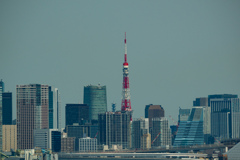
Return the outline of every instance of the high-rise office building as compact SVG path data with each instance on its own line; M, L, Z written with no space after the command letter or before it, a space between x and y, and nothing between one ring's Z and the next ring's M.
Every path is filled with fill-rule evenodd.
M100 114L99 115L98 124L99 122L99 140L101 145L108 145L110 149L112 146L113 145L118 145L122 146L123 149L127 149L131 148L131 112L125 111L127 112L122 112L118 111L120 112L108 112Z
M0 151L2 151L2 94L4 91L4 83L1 79L0 84Z
M194 100L193 102L193 106L208 106L208 98L206 97L202 97L200 98L196 98L195 102Z
M152 125L152 119L155 118L159 118L164 117L164 110L162 106L161 105L157 105L149 104L151 105L146 105L145 110L145 118L149 118L149 127L151 131Z
M98 85L97 86L89 85L84 87L84 104L87 104L89 107L89 119L92 120L98 120L98 114L103 113L105 113L107 110L107 103L106 90L106 86L102 86Z
M148 118L140 118L138 119L133 121L132 124L132 132L133 130L132 138L133 142L132 147L135 148L139 148L146 149L146 147L147 145L150 149L151 143L151 139L144 138L144 137L148 137L149 133L149 122ZM147 144L148 142L148 146Z
M12 123L12 93L10 92L6 92L2 93L2 124L5 125L11 125Z
M163 146L170 146L172 144L171 139L172 141L171 135L171 131L168 122L168 120L164 117L160 118L153 118L152 121L152 131L151 135L152 141L152 146L156 147Z
M188 120L182 119L184 120L180 121L177 134L174 142L174 146L180 146L195 145L199 145L204 144L204 135L210 135L210 112L210 108L207 106L202 106L200 107L197 106L193 107L190 114L188 118Z
M232 124L232 138L240 138L240 99L238 98L235 98L231 99L231 105L232 105L231 110L232 116L231 115L232 120L231 118Z
M89 106L86 104L66 104L65 112L66 116L65 115L66 121L66 126L69 125L73 125L74 123L83 124L84 122L89 120Z
M208 106L210 106L210 104L211 100L216 99L225 99L234 98L238 98L238 95L228 94L217 94L213 95L208 95Z
M61 104L60 93L58 89L59 88L55 88L51 86L49 86L49 128L52 129L57 129L61 130Z
M33 130L36 129L48 129L49 127L49 94L48 85L34 84L30 84L28 85L17 85L16 87L17 103L16 102L17 110L17 143L18 149L29 149L33 148Z
M223 94L221 95L209 95L208 97L210 101L211 113L211 135L217 139L222 140L220 139L232 138L233 136L233 130L238 129L236 128L232 128L233 126L232 118L237 118L235 115L237 113L236 109L239 108L233 103L236 102L232 99L235 99L239 96L235 95L227 94ZM235 110L233 109L232 108L233 104L234 105ZM233 110L235 111L234 116L233 115Z

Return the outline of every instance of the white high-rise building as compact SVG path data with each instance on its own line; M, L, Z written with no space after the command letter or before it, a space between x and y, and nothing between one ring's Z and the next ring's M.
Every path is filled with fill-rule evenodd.
M60 93L58 89L59 88L55 88L51 86L49 86L49 128L52 129L57 129L61 130L61 104Z

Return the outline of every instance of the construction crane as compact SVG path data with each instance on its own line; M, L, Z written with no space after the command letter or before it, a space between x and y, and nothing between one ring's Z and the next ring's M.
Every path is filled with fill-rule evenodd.
M97 137L98 133L99 132L97 132L94 138L95 139Z
M161 133L161 130L152 142L151 144L153 144L157 138L158 138Z

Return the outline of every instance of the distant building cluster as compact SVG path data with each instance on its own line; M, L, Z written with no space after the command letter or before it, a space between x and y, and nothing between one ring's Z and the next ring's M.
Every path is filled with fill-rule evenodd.
M107 101L106 86L95 85L84 86L84 104L79 104L69 103L65 105L65 122L66 126L62 129L61 122L61 99L58 89L48 85L37 84L21 85L16 85L16 105L17 117L15 124L12 118L12 92L4 92L4 82L0 80L0 107L1 111L0 140L2 151L21 150L39 148L56 152L96 152L100 150L107 151L116 150L137 149L148 150L152 148L165 148L171 146L188 146L217 143L221 140L235 138L240 138L240 107L238 95L226 94L212 95L194 100L192 109L179 108L178 122L170 127L163 106L150 104L145 106L145 118L132 119L132 111L120 111L116 110L116 103L113 104L113 111L107 111Z
M50 153L66 152L64 153L83 152L114 151L129 150L144 150L184 146L188 146L218 143L222 140L240 138L240 102L238 95L226 94L209 95L208 97L195 98L192 108L179 108L178 120L175 125L170 126L169 121L165 115L165 111L163 106L150 104L145 106L145 117L133 119L132 115L133 113L130 97L129 76L129 71L127 59L126 40L125 36L125 51L123 67L123 87L121 109L117 110L116 103L112 103L112 111L107 111L107 91L106 86L96 85L92 85L84 86L83 104L69 103L65 104L65 122L66 126L62 126L61 121L62 121L61 114L62 107L59 89L52 86L43 84L38 84L16 85L16 120L12 119L12 92L5 92L4 81L0 80L0 151L7 152L16 152L22 153L18 150L25 150L25 157L44 157L43 153L47 153L47 156L57 156Z

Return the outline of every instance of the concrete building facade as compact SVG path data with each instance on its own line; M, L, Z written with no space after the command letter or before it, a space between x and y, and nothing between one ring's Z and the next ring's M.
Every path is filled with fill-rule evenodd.
M151 141L150 143L148 140L150 139L148 138L149 132L149 119L147 118L140 118L138 119L133 121L132 124L132 134L133 132L132 140L133 144L132 145L133 148L138 148L147 149L145 148L151 146ZM149 142L150 144L148 144Z
M48 129L49 127L49 94L48 85L34 84L30 84L28 85L17 85L16 87L17 103L16 102L17 110L17 141L18 149L29 149L33 148L33 133L34 129Z
M87 138L79 138L78 141L78 150L76 151L83 152L96 152L97 150L97 139L95 138L85 137Z
M99 125L99 140L101 145L108 145L110 149L113 145L118 145L122 146L123 149L127 149L131 148L131 112L125 111L127 112L122 112L118 111L120 112L107 112L103 114L99 114L99 119L98 117Z
M15 152L17 149L17 126L15 125L3 125L2 127L3 131L2 134L3 132L2 139L3 137L2 146L2 150L5 152L10 152L12 148Z
M0 151L2 151L2 94L4 91L4 83L1 79L0 84Z
M56 129L35 129L34 132L34 148L37 147L41 148L42 149L50 149L54 152L60 152L61 150L61 132Z
M155 118L160 118L165 116L165 113L163 107L161 105L157 105L149 104L151 105L146 105L145 110L145 118L149 118L149 127L151 131L152 125L152 119Z
M70 153L75 151L75 139L77 138L73 137L67 137L63 138L62 136L61 141L61 152Z
M233 134L236 135L236 132L235 132L238 127L236 129L236 125L233 125L233 124L232 120L237 119L238 111L237 111L238 106L236 105L237 99L236 101L237 95L233 95L225 94L223 95L212 95L208 96L212 98L210 100L211 114L211 135L217 139L219 140L231 138L233 137ZM232 107L232 106L234 106L233 110ZM234 131L235 133L232 132Z
M152 119L152 123L153 127L152 128L151 139L152 143L152 147L167 146L171 146L172 143L171 132L168 122L169 121L165 118L164 117L160 118L154 118Z

